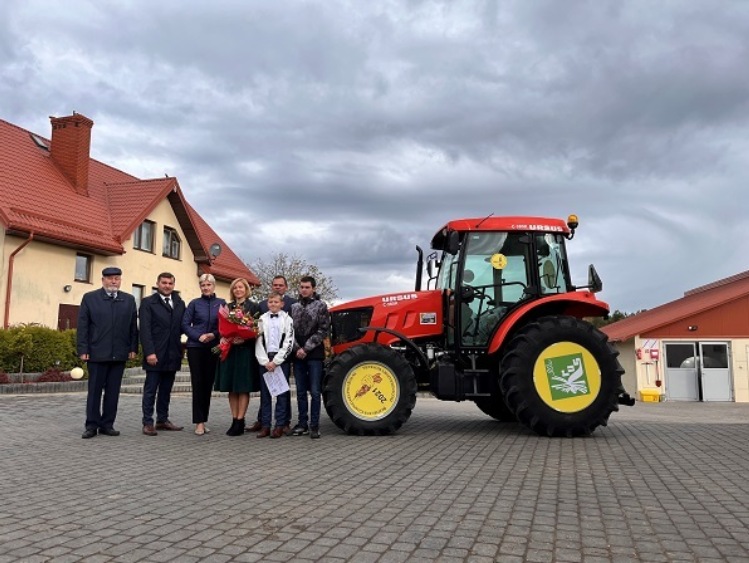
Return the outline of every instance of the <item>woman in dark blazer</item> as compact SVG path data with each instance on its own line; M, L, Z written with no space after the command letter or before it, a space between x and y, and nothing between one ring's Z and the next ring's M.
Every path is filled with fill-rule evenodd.
M214 382L218 356L210 350L219 343L218 318L218 310L226 301L215 296L215 278L210 274L202 274L199 279L201 296L191 301L187 307L182 323L183 332L187 335L187 357L191 375L193 419L196 435L203 435L209 431L205 424L208 419L212 391Z

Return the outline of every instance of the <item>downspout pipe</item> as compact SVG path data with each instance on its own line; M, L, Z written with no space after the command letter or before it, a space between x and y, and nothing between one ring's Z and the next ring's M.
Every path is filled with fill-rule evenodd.
M34 232L33 231L29 233L29 237L22 243L10 254L8 264L8 274L6 288L5 310L3 327L8 330L9 326L10 308L12 287L13 283L13 273L15 256L33 240L34 236Z

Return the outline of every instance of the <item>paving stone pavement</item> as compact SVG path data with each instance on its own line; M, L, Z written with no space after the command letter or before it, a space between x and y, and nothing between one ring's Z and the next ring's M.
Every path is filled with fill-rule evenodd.
M609 426L584 439L551 439L539 437L517 425L498 423L485 416L471 403L447 403L419 397L413 416L397 435L388 437L346 437L323 415L321 440L298 437L259 440L250 434L234 438L225 436L228 408L224 399L213 399L210 434L199 438L190 431L190 396L173 397L172 420L188 428L147 438L140 433L140 397L123 395L116 425L123 435L82 440L85 394L0 396L0 561L179 562L316 561L389 562L412 561L538 562L669 561L749 561L749 404L641 403L613 415ZM254 413L258 403L253 398L249 412Z

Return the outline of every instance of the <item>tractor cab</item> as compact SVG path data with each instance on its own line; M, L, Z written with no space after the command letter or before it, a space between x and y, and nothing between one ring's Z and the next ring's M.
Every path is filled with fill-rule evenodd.
M434 236L431 246L434 252L427 260L428 286L434 283L435 287L444 291L448 304L446 333L448 346L462 348L486 348L501 321L510 313L522 305L546 296L564 294L573 290L564 241L573 235L576 222L573 215L567 225L561 220L543 218L490 218L482 220L464 220L448 223ZM440 250L442 254L438 261L437 254Z

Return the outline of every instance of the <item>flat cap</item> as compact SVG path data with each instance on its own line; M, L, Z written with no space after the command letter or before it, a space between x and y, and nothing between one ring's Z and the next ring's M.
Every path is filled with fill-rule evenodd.
M112 276L121 276L122 272L120 268L112 266L111 266L104 268L102 271L102 275L103 277Z

